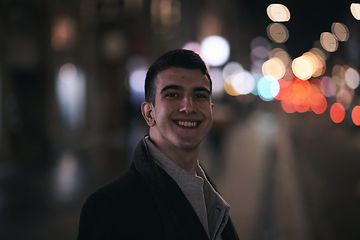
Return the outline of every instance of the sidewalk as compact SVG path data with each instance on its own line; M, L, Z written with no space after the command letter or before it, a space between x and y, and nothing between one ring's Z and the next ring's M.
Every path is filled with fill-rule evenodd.
M307 218L304 213L304 205L302 193L300 189L294 162L291 142L289 137L286 116L279 117L271 113L257 111L244 122L240 122L226 134L224 146L226 163L223 175L216 182L218 189L231 206L231 216L239 235L240 239L247 240L273 239L309 240L306 226Z

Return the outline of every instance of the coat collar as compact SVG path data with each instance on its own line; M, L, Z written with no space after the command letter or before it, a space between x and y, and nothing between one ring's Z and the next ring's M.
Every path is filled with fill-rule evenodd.
M167 238L173 240L191 239L202 240L207 240L209 239L201 223L191 205L181 190L173 179L151 159L147 145L143 137L134 150L134 158L133 165L139 174L140 174L151 191L156 202L162 219ZM237 240L238 237L229 217L229 219L221 235L224 240L226 239Z
M136 169L145 181L153 194L162 218L167 237L167 239L202 239L207 240L209 239L201 223L191 205L183 193L174 180L151 159L148 149L148 147L144 139L136 146L134 153L134 165Z

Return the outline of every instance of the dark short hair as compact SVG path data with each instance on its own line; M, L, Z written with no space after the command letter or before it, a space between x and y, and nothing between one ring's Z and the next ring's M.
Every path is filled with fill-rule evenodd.
M208 72L206 66L204 62L199 55L194 52L190 50L181 49L177 49L168 52L159 57L151 66L148 71L146 75L145 82L145 101L151 103L155 104L155 96L156 90L155 83L155 79L158 74L159 73L169 68L174 67L178 67L188 69L199 69L203 74L207 76L210 82L210 94L212 91L212 81Z

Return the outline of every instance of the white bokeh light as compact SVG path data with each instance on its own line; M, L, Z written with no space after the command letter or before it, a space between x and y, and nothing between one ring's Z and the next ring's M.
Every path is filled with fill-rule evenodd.
M356 89L359 85L359 75L358 71L352 68L348 68L345 73L345 83L352 89Z
M223 67L222 74L223 78L225 79L237 71L239 71L243 70L243 66L239 63L235 61L231 62L229 62Z
M55 81L55 89L60 112L65 125L73 129L79 128L84 124L85 118L85 109L86 87L86 80L83 71L71 63L65 63L59 70L56 76Z
M77 195L79 191L78 191L81 186L80 177L80 170L79 161L75 154L68 150L63 152L59 162L56 167L54 176L55 180L55 185L53 189L55 197L59 200L64 201L68 201L72 200Z
M187 43L183 45L182 49L191 50L198 54L200 54L200 44L196 42L187 42Z
M70 63L66 63L60 68L59 73L59 80L65 83L69 83L75 80L77 75L77 70L74 64Z
M356 20L360 20L360 4L358 3L352 3L350 7L351 12L353 16Z
M327 32L323 32L320 36L320 42L322 47L328 52L335 52L338 48L338 41L335 35L331 33Z
M212 97L215 98L219 98L223 96L224 90L224 82L221 69L216 68L212 68L211 70L210 68L209 74L212 80Z
M235 91L240 94L243 95L250 94L248 93L252 92L255 87L255 80L253 76L247 71L241 71L231 76L231 83Z
M144 92L144 84L146 76L147 70L144 68L136 68L138 69L134 69L130 74L129 79L129 83L131 91L135 92L140 93Z
M275 22L286 22L290 20L290 12L287 7L282 4L270 4L267 8L267 14L270 19Z
M230 46L228 41L224 38L220 36L209 36L204 39L201 44L201 55L206 63L210 65L211 66L220 66L224 64L228 61L230 54Z

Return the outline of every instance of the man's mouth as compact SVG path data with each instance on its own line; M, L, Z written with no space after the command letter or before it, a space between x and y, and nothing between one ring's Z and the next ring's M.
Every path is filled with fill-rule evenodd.
M199 122L193 121L195 122L191 121L176 121L176 124L180 125L178 126L189 127L195 127L197 126Z

